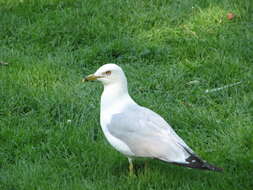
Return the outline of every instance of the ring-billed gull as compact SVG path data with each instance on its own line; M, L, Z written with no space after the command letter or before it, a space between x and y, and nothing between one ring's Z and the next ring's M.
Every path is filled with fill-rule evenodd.
M98 69L95 73L86 77L83 81L97 80L103 82L104 88L101 98L100 119L100 123L104 134L109 143L118 151L128 157L130 173L133 173L133 166L132 159L135 157L155 158L167 162L192 168L217 171L221 171L222 169L212 165L199 158L187 144L179 137L165 120L161 116L149 109L138 105L130 96L128 92L127 79L122 69L117 64L105 64Z

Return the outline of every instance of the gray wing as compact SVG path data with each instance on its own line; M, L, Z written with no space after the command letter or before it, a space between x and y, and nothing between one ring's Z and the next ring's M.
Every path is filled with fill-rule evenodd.
M110 122L107 127L109 131L112 135L126 143L133 153L138 157L148 157L157 158L165 161L172 162L185 163L187 159L193 152L186 144L174 131L164 119L160 116L154 112L144 107L136 105L127 108L121 113L113 115Z

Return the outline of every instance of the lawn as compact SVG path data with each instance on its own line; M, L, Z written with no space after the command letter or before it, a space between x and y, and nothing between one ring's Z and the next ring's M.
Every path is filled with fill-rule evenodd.
M160 0L154 1L116 0L0 0L0 62L9 64L0 64L0 190L37 190L120 189L165 189L248 190L253 189L253 26L253 3L249 0ZM136 160L136 177L128 176L128 161L124 156L117 152L106 142L99 124L99 104L102 87L99 83L81 83L82 77L93 72L102 65L110 62L119 64L124 70L128 78L130 95L140 104L150 108L164 117L181 137L204 159L224 169L223 173L195 170L172 165L149 159L147 169L143 167L144 160ZM226 18L229 11L236 16L232 19Z

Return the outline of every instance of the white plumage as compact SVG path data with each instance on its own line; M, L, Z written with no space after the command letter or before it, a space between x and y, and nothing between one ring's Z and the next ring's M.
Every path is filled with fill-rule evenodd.
M93 75L89 75L85 80L94 80L96 79L102 82L104 86L104 90L101 97L100 119L100 123L104 134L109 143L117 150L129 158L130 163L132 165L131 158L136 157L143 157L156 158L168 162L193 168L205 169L210 170L215 170L219 171L220 169L207 163L196 156L189 146L179 137L165 120L161 116L147 108L138 105L128 94L127 80L123 71L120 67L114 64L106 64L99 68Z

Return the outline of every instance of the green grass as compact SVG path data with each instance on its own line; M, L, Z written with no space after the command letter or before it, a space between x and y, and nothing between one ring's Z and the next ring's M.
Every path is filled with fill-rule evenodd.
M231 190L243 189L248 190L253 189L253 64L253 12L251 0L198 0L180 1L174 0L162 1L110 0L106 1L70 0L0 0L0 60L10 64L6 66L0 66L0 190L63 189L189 189ZM137 176L133 178L128 176L128 164L127 159L108 145L102 133L99 123L99 103L102 86L97 83L80 83L82 76L93 73L100 65L113 61L123 67L128 78L130 93L137 102L156 111L166 119L183 139L202 157L210 162L224 168L224 173L217 173L194 170L150 160L148 168L144 171L142 159L136 162ZM205 89L212 89L237 82L242 84L212 93L205 93ZM228 12L234 12L236 16L232 21L225 18ZM195 84L187 84L195 80L200 82Z

